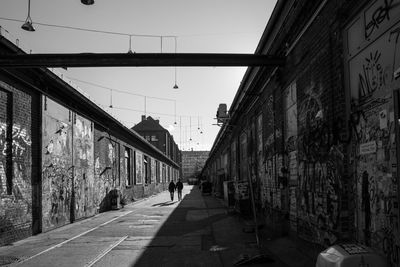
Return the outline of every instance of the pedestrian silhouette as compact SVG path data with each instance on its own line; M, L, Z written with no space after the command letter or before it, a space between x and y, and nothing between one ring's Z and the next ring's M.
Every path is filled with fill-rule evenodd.
M168 189L170 193L171 201L173 201L174 197L174 192L176 188L175 183L173 181L172 179L169 185Z
M180 201L182 198L182 194L183 184L180 179L179 179L177 183L176 182L176 187L178 194L178 200Z

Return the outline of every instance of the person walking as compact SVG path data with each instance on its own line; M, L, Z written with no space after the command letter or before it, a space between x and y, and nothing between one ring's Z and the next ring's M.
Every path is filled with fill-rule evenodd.
M178 194L178 199L179 201L182 200L182 194L183 184L180 179L179 179L177 183L176 182L176 186Z
M175 184L172 179L168 187L168 189L170 193L171 201L173 201L174 197L174 192L176 188Z

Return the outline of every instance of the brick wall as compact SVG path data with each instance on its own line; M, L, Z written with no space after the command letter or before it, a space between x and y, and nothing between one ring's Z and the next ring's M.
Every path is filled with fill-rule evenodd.
M346 135L346 103L343 73L342 13L340 7L341 2L328 1L325 6L301 37L297 38L322 1L297 1L292 7L276 38L272 44L271 54L279 55L286 56L286 64L274 74L268 84L265 83L263 69L259 70L249 86L255 93L260 90L261 94L251 110L247 111L244 107L254 99L250 96L245 97L236 112L240 117L233 123L239 126L232 132L233 139L238 139L242 130L249 131L251 122L261 109L263 116L263 173L259 167L261 203L267 222L278 227L285 233L289 229L298 236L308 241L324 245L328 245L349 237L351 220L348 215L349 205L345 205L348 201L348 183L349 179L346 161L347 144L345 139ZM285 109L288 88L294 88L293 101L295 105L291 110L295 117L290 117ZM211 168L218 160L217 152L207 167ZM230 145L222 144L214 151L222 151ZM288 127L295 127L296 131L289 134ZM295 47L290 46L296 41ZM293 49L286 55L289 48Z
M31 235L32 217L32 201L31 178L32 152L31 127L31 115L32 97L28 94L15 88L8 84L0 81L0 245L8 244L14 241Z

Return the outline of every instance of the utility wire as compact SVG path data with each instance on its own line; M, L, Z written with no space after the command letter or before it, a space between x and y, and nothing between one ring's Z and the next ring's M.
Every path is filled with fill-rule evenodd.
M260 35L260 32L227 32L220 33L198 34L193 34L171 35L159 35L143 34L139 34L119 32L99 30L86 28L77 27L62 25L53 24L37 22L35 20L34 24L49 27L61 28L65 29L83 31L97 33L108 34L112 35L129 36L139 37L160 38L191 37L201 37L212 36L235 35L250 35L248 34ZM25 22L25 20L14 19L12 18L0 17L0 20L4 20L18 22Z
M163 98L150 96L140 94L132 93L128 91L121 90L109 87L86 81L85 81L68 76L67 78L71 80L72 80L86 84L109 90L113 90L111 91L127 94L137 96L144 97L161 100L165 100L174 102L177 100L167 98Z
M177 36L171 35L160 35L140 34L129 33L117 32L100 30L85 28L68 26L44 23L36 22L35 20L34 24L43 26L60 28L74 30L90 32L97 33L107 34L123 36L145 37L154 38L174 38ZM11 18L0 17L1 20L13 21L18 22L24 22L24 20L13 19Z
M114 107L110 108L111 109L124 110L136 112L142 113L145 111L141 110L134 109L123 107L112 106ZM153 112L148 112L146 113L152 114L168 116L174 117L174 115L173 114L169 114ZM99 104L100 106L109 108L109 106L101 104Z
M125 110L128 111L138 112L143 113L144 111L145 110L141 110L133 109L125 107L121 107L115 106L113 104L113 107L109 109ZM152 112L146 112L149 114L161 115L165 116L174 117L176 116L173 114L162 113ZM190 118L195 116L190 116L178 115L177 113L177 116ZM109 108L109 106L101 104L99 104L100 106Z
M170 101L174 102L177 101L173 99L156 97L149 96L133 93L126 91L113 88L86 81L85 81L68 76L66 76L66 78L79 82L90 85L109 90L115 92L123 93L125 94L143 97L154 99ZM189 118L194 117L198 117L196 116L192 116L173 114L159 113L151 112L147 112L153 114L169 116L173 117L178 116ZM128 110L138 112L145 112L142 110L137 110L128 108L120 107L115 107L113 106L114 109ZM100 106L104 106L106 105L102 105Z

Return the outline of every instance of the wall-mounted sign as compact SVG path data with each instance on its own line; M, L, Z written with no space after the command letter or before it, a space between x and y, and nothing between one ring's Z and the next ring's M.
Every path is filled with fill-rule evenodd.
M360 155L370 154L372 153L376 153L377 148L376 143L375 141L371 141L366 143L360 144Z

